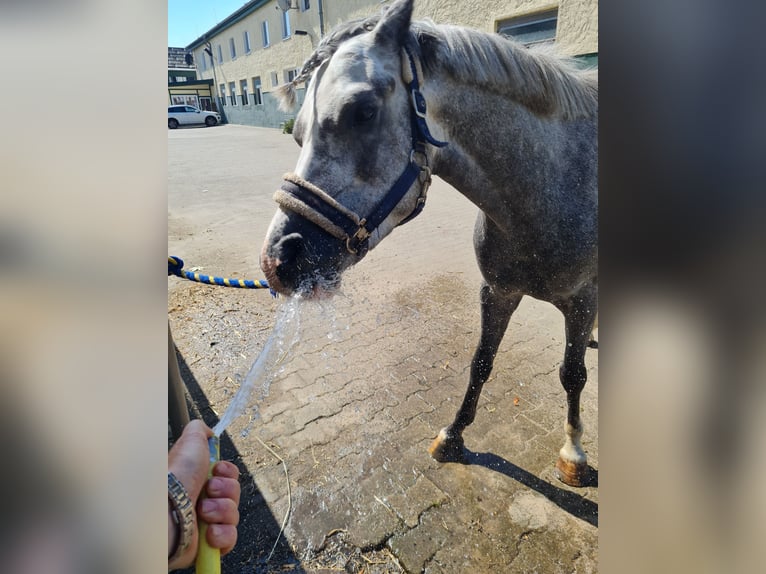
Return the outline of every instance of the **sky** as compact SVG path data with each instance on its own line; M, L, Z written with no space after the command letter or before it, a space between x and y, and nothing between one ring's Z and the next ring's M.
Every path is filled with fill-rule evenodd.
M184 47L188 45L208 30L244 5L249 0L168 0L168 47Z

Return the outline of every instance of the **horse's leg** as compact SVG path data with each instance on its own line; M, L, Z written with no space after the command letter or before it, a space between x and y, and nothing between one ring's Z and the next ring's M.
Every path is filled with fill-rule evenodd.
M594 348L598 349L598 314L596 314L595 321L591 333L589 342L587 347Z
M429 448L430 455L439 462L457 462L463 459L463 444L462 431L474 421L481 389L489 376L493 366L493 362L512 314L517 307L523 295L519 294L508 295L493 289L485 281L480 290L481 308L481 338L472 360L469 384L462 404L452 424L442 430Z
M590 287L582 290L575 296L559 307L565 316L566 336L566 345L564 359L559 371L561 383L567 394L567 419L565 427L565 441L556 464L556 476L563 482L571 486L584 486L588 480L589 470L585 453L580 442L583 432L583 428L580 416L580 396L587 379L587 370L585 366L584 357L596 316L597 296L595 288Z

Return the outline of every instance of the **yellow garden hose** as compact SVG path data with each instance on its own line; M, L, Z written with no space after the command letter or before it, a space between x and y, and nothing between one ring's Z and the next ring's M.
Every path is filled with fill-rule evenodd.
M206 538L208 524L198 519L199 533L198 551L196 559L196 574L221 574L221 569L220 550L209 545ZM208 439L210 462L208 474L208 479L212 477L212 470L214 466L220 459L220 440L218 436L214 435ZM205 492L203 488L201 498L205 498Z

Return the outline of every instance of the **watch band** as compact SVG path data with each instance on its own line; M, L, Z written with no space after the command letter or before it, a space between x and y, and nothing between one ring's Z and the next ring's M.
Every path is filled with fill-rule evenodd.
M173 560L184 553L192 541L195 525L193 509L193 505L185 488L172 472L168 472L168 495L171 506L171 515L178 528L178 541L175 550L169 554L169 561Z

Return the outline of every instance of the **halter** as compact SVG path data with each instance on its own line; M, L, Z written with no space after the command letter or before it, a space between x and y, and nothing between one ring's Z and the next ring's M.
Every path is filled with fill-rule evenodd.
M381 201L367 217L361 217L338 202L324 191L293 173L283 175L284 182L274 196L275 201L283 208L294 212L315 224L334 237L344 242L347 250L352 254L358 254L359 250L378 226L391 214L416 180L420 182L421 189L414 210L397 225L406 223L418 215L424 208L428 188L431 182L431 171L426 153L426 143L443 148L447 143L435 139L430 133L426 120L426 101L419 89L418 68L411 52L407 47L403 47L402 75L410 95L409 102L412 145L407 166Z

